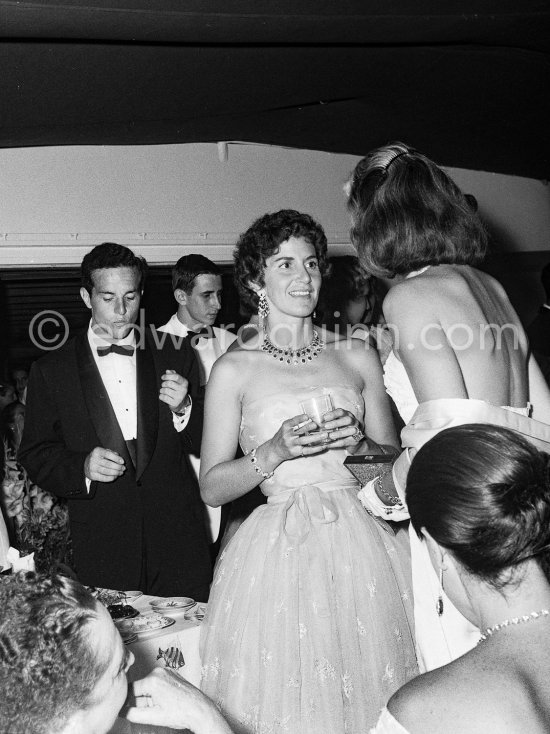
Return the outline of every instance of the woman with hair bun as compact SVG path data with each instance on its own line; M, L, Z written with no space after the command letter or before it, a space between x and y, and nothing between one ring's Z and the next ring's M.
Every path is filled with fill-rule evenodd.
M394 694L372 734L483 734L494 731L503 734L542 734L550 731L550 458L512 430L486 425L474 424L443 430L416 454L408 476L406 496L414 530L425 539L432 563L450 599L481 632L477 646L454 662L414 679Z
M441 429L467 423L485 423L507 426L529 437L540 447L550 450L550 390L530 353L526 334L502 286L492 277L476 268L485 256L487 241L485 230L473 207L451 178L429 158L404 143L395 142L372 151L357 164L348 186L348 207L352 216L351 238L368 273L381 278L389 289L382 305L385 321L393 336L393 348L384 365L384 383L406 425L401 434L403 452L390 472L369 483L360 493L367 508L385 519L403 520L408 517L404 494L406 475L413 453ZM445 615L438 614L438 584L424 545L412 531L410 535L417 649L421 671L434 669L456 658L474 646L479 632L448 603Z

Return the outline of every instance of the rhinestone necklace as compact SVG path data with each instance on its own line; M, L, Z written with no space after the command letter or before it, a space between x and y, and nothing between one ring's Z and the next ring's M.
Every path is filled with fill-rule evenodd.
M534 611L526 615L524 615L505 620L486 629L484 633L481 636L478 644L500 630L512 625L516 625L533 621L547 617L550 613L549 609L543 609L538 612Z
M281 363L296 365L303 364L312 361L313 358L318 356L326 347L326 343L320 339L318 332L314 328L313 333L313 338L310 344L296 350L289 348L279 348L273 344L266 333L265 333L263 342L261 346L261 350L269 354Z

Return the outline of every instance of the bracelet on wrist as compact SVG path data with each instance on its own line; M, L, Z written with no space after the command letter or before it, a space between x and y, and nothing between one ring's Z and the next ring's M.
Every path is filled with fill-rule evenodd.
M382 483L382 476L386 475L379 475L376 477L375 484L376 488L384 497L393 508L398 509L403 509L403 504L398 496L392 495L385 490Z
M256 456L257 449L253 448L249 453L249 457L256 473L262 477L265 480L272 478L274 475L274 471L265 472L258 463Z

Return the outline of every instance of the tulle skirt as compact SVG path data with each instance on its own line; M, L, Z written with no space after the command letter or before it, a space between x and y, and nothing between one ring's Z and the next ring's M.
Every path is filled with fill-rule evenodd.
M256 509L234 536L217 563L208 609L201 636L202 690L215 701L237 734L292 734L349 733L364 734L373 726L391 694L418 672L412 635L412 603L409 580L403 572L395 534L368 516L357 499L357 488L323 489L322 485L271 498L269 503Z

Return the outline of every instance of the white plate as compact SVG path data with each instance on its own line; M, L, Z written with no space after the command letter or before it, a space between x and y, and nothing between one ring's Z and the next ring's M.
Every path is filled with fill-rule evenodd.
M133 619L125 619L118 622L117 626L121 631L139 634L157 631L165 628L175 623L175 620L158 613L147 613L139 616Z
M150 604L155 610L160 611L185 610L190 608L196 604L195 600L187 597L169 597L167 598L161 598L151 601Z

